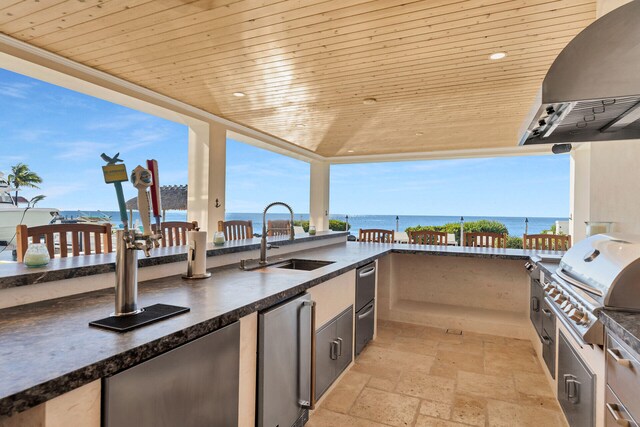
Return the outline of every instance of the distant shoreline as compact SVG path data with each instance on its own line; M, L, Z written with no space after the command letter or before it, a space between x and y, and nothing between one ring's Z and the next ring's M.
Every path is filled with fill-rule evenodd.
M363 215L349 214L350 233L357 234L359 229L368 228L396 229L396 215ZM460 216L436 215L398 215L398 230L403 231L408 227L420 225L442 225L446 223L460 221ZM525 217L493 216L464 216L465 222L477 221L482 219L498 221L505 224L511 236L523 236L525 229ZM528 230L529 234L539 233L550 228L557 221L569 221L568 217L529 217ZM226 220L252 220L254 232L260 232L262 225L262 213L234 213L230 212L226 214ZM94 216L107 215L111 217L111 222L115 225L119 225L119 213L115 211L79 211L59 211L64 216L74 216L85 215ZM187 221L186 211L168 211L166 221ZM270 213L267 219L288 219L290 214L282 213ZM309 213L295 213L294 220L309 220ZM347 214L331 214L328 218L345 221ZM138 212L133 211L133 223L140 222Z

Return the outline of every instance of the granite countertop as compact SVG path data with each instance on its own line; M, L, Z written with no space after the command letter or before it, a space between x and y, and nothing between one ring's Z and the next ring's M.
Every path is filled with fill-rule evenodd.
M269 268L247 272L239 270L236 265L214 269L211 278L198 281L185 281L179 275L139 283L139 303L142 307L157 303L163 303L190 307L190 312L122 334L90 327L88 323L106 316L113 311L114 298L112 288L0 310L0 416L24 410L102 377L111 375L227 325L253 312L265 309L323 282L365 264L389 252L434 255L528 260L531 252L522 250L448 247L444 248L414 245L362 243L342 243L287 255L300 258L337 261L314 271L300 271Z
M14 262L0 263L0 289L15 287L106 273L115 272L115 253L52 259L47 266L40 268L28 268L24 264ZM147 258L140 253L138 263L140 268L176 262L183 262L187 260L188 245L158 248L151 251L151 256ZM224 246L214 246L212 242L208 244L207 255L209 257L260 249L260 238L227 241ZM272 243L276 242L281 246L338 237L346 237L348 232L339 232L328 231L318 232L314 237L307 234L297 235L292 242L288 237L271 237L267 240Z
M640 354L640 312L633 312L617 311L605 309L599 312L599 319L602 321L606 328L630 347L638 354Z

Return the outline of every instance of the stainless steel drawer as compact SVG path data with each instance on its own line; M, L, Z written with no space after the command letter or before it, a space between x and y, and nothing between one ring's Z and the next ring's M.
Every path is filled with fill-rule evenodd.
M634 418L640 417L640 390L639 386L640 382L640 363L628 349L617 340L608 334L607 339L606 361L607 367L607 383Z
M606 407L605 418L605 427L617 427L621 426L632 427L638 427L637 423L630 414L608 385L606 388L605 403Z
M375 298L376 276L375 278L376 268L375 263L371 263L356 270L356 301L355 312L359 311Z

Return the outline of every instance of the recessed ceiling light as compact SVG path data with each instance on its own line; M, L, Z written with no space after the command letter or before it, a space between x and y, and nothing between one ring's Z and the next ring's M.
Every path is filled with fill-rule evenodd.
M238 97L242 97L246 96L246 94L242 92L235 92L234 91L233 96Z
M296 127L299 128L305 128L306 126L306 124L296 124Z
M353 150L347 150L347 153L352 153L355 151Z
M376 104L377 100L376 98L366 98L364 99L363 100L363 104L368 105Z
M424 132L419 131L414 134L417 136L423 136L424 134Z
M493 60L497 60L505 58L508 55L504 52L498 52L491 54L489 57L489 59Z

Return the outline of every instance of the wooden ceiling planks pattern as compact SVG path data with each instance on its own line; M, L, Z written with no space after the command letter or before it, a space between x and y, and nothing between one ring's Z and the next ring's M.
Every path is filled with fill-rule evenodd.
M0 32L245 125L255 128L328 156L399 153L504 147L517 145L518 130L553 59L574 36L595 19L595 0L122 0L8 0L0 5ZM508 53L505 59L490 62L488 55L499 50ZM376 98L376 104L364 105L363 98ZM233 97L236 91L246 92L246 97Z

